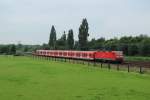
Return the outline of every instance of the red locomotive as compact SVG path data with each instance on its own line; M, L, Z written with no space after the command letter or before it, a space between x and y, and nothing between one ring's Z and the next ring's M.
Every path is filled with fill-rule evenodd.
M106 61L121 62L119 63L123 62L124 57L123 56L123 52L121 51L75 51L59 50L37 50L35 53L35 55L40 56L54 57L63 58L77 59L90 60L99 60Z

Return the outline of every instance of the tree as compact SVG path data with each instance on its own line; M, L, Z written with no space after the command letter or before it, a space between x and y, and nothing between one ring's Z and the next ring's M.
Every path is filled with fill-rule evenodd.
M11 45L10 47L9 54L14 55L16 54L16 46L15 45Z
M141 42L139 47L141 47L139 49L140 55L145 56L150 56L150 38L146 38Z
M118 50L118 39L116 38L108 40L105 42L105 49L110 51L114 51Z
M75 41L74 46L74 50L79 50L79 42L77 41Z
M27 52L28 52L29 49L28 46L24 46L24 50L22 51Z
M69 50L72 50L74 47L74 39L73 30L71 28L68 32L67 42L67 46Z
M67 41L66 37L65 30L64 33L61 37L60 39L61 39L64 45L66 45L66 39Z
M104 50L105 48L104 49L105 38L102 37L96 40L95 38L91 39L91 41L89 41L88 45L90 50Z
M42 45L42 49L46 50L50 49L49 48L48 44L43 43L45 44Z
M54 26L52 26L50 34L49 43L48 44L50 48L51 49L55 49L56 47L56 31Z
M9 54L9 45L1 45L0 52L2 54Z
M87 19L83 19L82 23L79 28L79 33L78 37L79 39L79 46L80 50L87 50L88 48L88 44L87 46L88 42L88 38L89 34L88 31L89 29Z
M138 46L135 44L130 44L128 47L128 55L133 56L134 56L138 54Z
M123 43L119 43L118 46L118 50L120 51L124 51L122 52L126 55L128 55L128 44Z
M65 45L67 44L66 40L66 36L65 31L64 33L61 37L61 38L57 40L56 45L57 43L57 49L65 50L67 46Z

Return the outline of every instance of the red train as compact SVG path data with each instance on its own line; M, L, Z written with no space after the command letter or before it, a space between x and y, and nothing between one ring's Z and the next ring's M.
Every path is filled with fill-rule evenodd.
M34 55L41 56L53 57L64 58L76 59L91 60L99 60L106 61L121 62L119 63L123 62L124 57L123 56L123 52L121 51L75 51L59 50L37 50L34 54Z

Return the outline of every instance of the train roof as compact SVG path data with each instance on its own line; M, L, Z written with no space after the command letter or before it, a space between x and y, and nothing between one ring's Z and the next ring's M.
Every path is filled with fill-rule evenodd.
M83 51L71 50L36 50L39 51L44 51L48 52L49 51L58 52L62 51L63 52L90 52L88 53L92 52L90 53L97 52L123 52L121 51L99 51L101 50L93 51Z

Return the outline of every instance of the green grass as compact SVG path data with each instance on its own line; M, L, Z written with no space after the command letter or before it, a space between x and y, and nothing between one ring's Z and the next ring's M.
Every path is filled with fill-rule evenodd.
M125 59L125 61L150 61L150 57L146 57L136 56L126 56Z
M142 75L134 73L119 72L112 70L108 71L107 69L102 69L90 66L77 64L71 64L63 62L58 62L42 60L36 60L31 58L23 57L7 57L1 56L0 59L0 100L150 100L150 76L146 75Z

